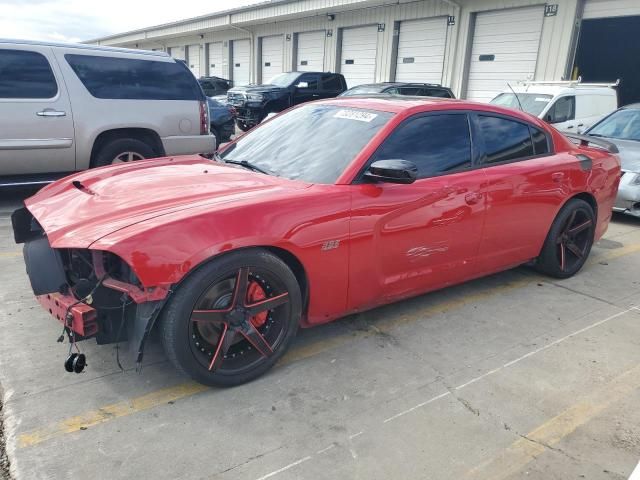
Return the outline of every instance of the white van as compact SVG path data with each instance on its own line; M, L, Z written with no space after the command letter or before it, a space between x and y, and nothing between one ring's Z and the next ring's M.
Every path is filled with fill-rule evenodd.
M571 133L582 133L606 115L618 108L617 92L614 88L619 84L594 84L582 83L578 80L566 82L523 82L513 86L513 92L510 88L496 96L490 103L497 105L523 110L546 121L559 130Z

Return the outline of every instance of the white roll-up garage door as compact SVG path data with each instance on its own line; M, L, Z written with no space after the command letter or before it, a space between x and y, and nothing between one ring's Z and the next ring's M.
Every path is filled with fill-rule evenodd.
M498 93L508 88L507 82L514 84L521 80L533 79L535 73L544 16L543 6L530 7L491 11L478 13L476 19L466 92L466 98L479 101L489 101Z
M587 0L584 9L583 19L587 19L604 18L621 16L640 15L640 1L636 0Z
M342 31L341 72L344 76L349 88L360 84L375 82L375 77L377 46L377 26L365 26L367 27L347 28Z
M283 36L280 35L264 37L261 40L261 78L263 83L267 82L272 77L283 72Z
M223 46L222 42L214 42L209 44L208 56L209 68L208 76L215 76L219 77L226 78L227 73L223 67L224 58L223 53Z
M312 32L302 32L297 34L297 48L296 71L324 71L325 41L325 31L314 31Z
M170 51L169 52L171 56L175 59L185 60L185 47L175 46L177 47L170 47Z
M399 33L396 71L395 80L405 82L441 83L447 34L447 18L439 17L435 18L405 21L401 22Z
M190 45L186 48L188 48L188 63L189 67L196 77L196 78L200 78L200 45Z
M232 43L232 56L233 86L242 86L250 83L250 40L245 39L243 40L234 40Z

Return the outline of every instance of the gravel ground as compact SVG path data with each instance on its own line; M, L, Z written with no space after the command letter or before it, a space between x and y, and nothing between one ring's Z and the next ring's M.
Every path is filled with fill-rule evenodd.
M10 480L9 467L9 462L6 453L5 446L4 429L2 413L3 406L0 400L0 480Z

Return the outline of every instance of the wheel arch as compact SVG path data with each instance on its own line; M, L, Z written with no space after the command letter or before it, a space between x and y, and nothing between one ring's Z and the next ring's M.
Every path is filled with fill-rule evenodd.
M292 271L300 287L302 300L302 318L304 323L307 313L310 293L309 282L307 272L301 260L294 254L290 251L284 248L271 245L253 245L251 246L245 246L230 250L218 253L205 259L195 266L175 284L171 287L173 291L177 288L199 269L208 264L232 253L250 250L263 250L272 254L284 262Z
M596 220L596 225L598 220L598 206L596 198L592 194L588 192L582 192L574 195L567 199L563 204L561 208L565 206L570 200L575 199L580 199L588 203L592 208L594 212ZM558 210L559 211L562 209Z
M148 128L139 128L119 128L106 130L100 133L94 140L90 156L90 166L93 167L97 156L102 148L110 142L120 139L131 138L142 141L151 147L158 156L164 156L165 154L162 142L157 132Z

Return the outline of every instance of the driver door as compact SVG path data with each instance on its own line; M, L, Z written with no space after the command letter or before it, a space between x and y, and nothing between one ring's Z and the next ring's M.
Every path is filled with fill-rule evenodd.
M440 288L472 278L477 272L476 260L482 234L485 211L484 172L473 168L475 154L471 142L469 118L465 112L439 112L414 116L399 125L373 155L368 164L377 160L400 159L412 161L418 168L418 179L412 184L368 183L363 176L353 186L353 199L351 223L349 302L350 309L368 308L394 300Z

